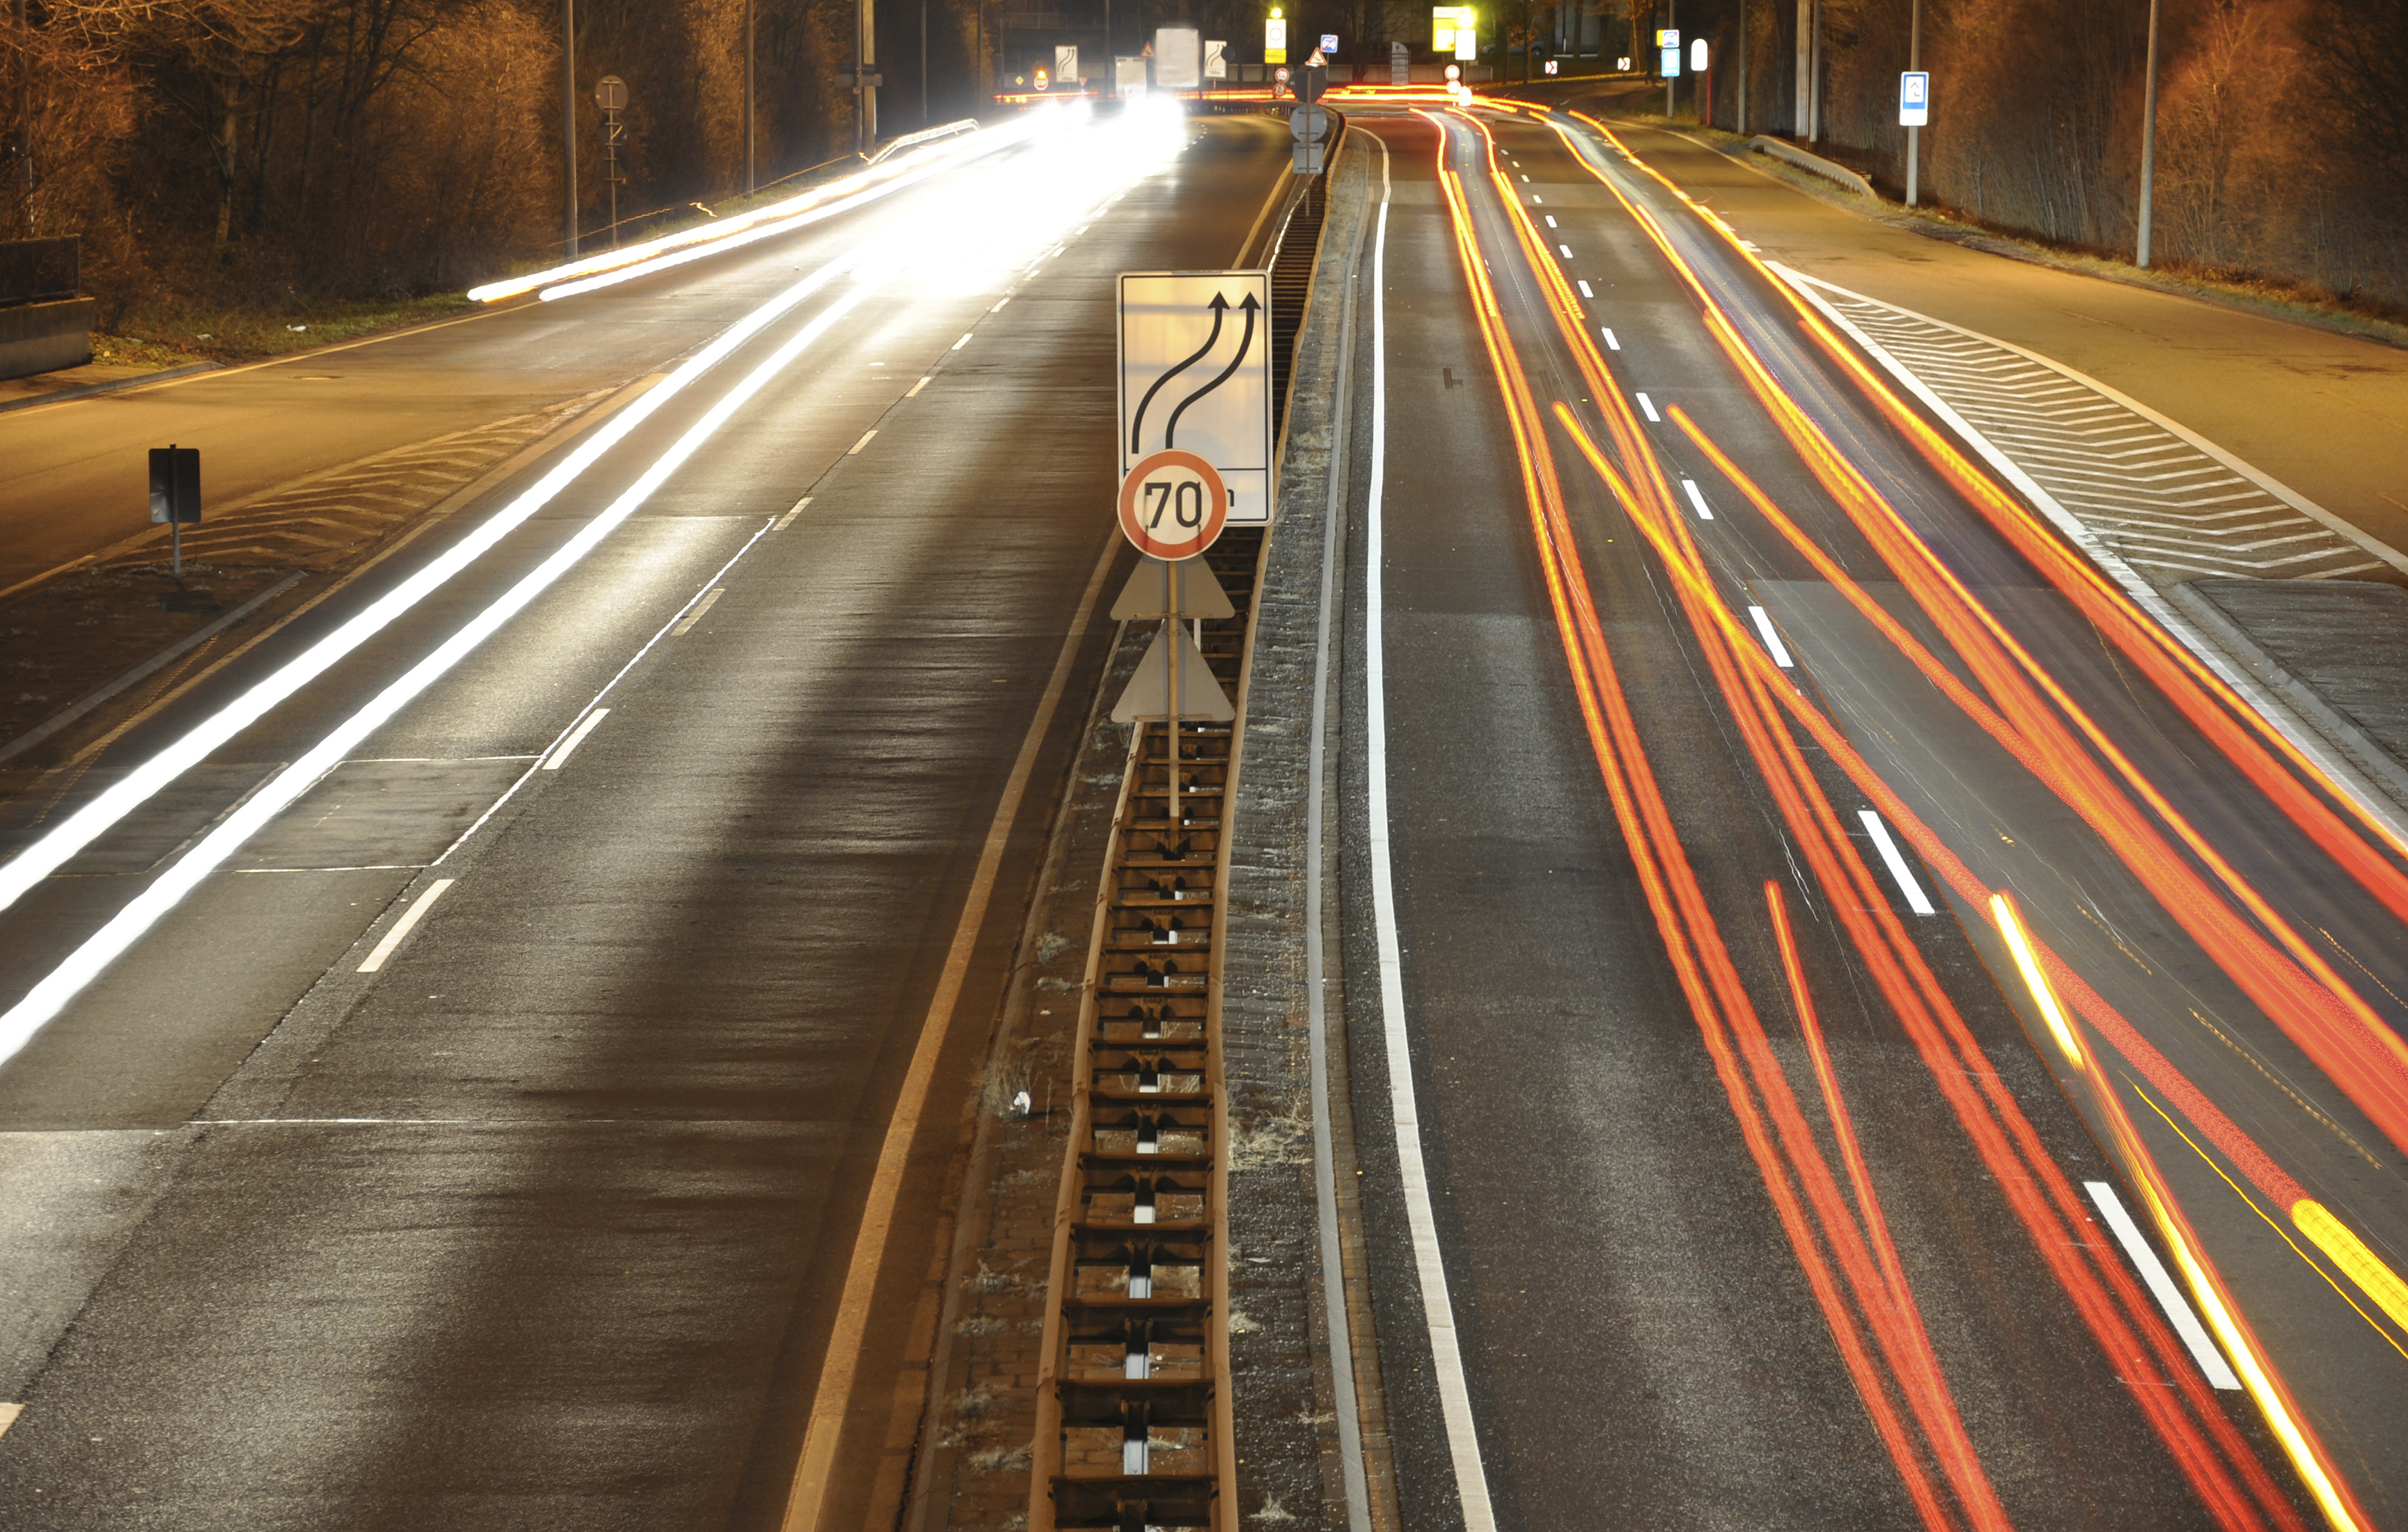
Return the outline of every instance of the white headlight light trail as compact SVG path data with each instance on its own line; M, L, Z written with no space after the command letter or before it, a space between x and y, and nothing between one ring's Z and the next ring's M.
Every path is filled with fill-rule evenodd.
M1116 136L1109 125L1032 158L1019 173L993 177L969 193L831 261L749 314L605 424L528 490L415 574L137 767L0 868L0 909L6 909L120 820L406 613L536 514L637 426L763 329L850 273L853 282L734 387L613 501L527 575L350 717L212 829L0 1017L0 1062L4 1062L256 832L578 563L639 508L743 406L878 290L902 273L961 263L965 231L991 251L998 244L963 212L1016 210L1016 233L1050 245L1073 222L1092 217L1107 195L1165 166L1180 147L1175 122L1171 133Z
M863 276L722 398L606 509L585 523L568 541L229 815L0 1018L0 1060L13 1055L34 1033L188 893L369 736L586 556L603 538L627 519L745 403L877 289L883 276Z

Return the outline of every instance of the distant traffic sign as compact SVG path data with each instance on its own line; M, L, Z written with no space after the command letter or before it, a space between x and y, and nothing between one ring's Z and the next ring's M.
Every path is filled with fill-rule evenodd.
M1271 520L1271 384L1268 272L1125 273L1119 277L1118 469L1125 480L1140 461L1165 450L1191 453L1211 465L1226 492L1221 508L1232 524L1261 524Z
M1337 35L1322 35L1320 42L1320 50L1325 54L1333 54L1339 51L1339 38Z
M1211 464L1196 453L1173 450L1155 452L1140 461L1125 478L1116 502L1120 528L1142 555L1171 562L1193 558L1209 550L1226 523L1226 490Z
M1928 72L1911 71L1900 75L1899 122L1902 126L1919 127L1928 124L1929 91L1929 76Z

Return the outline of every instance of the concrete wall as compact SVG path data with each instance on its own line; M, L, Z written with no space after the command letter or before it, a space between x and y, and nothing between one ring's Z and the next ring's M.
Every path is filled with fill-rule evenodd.
M11 379L81 365L91 361L89 337L96 308L95 300L80 298L0 308L0 379Z

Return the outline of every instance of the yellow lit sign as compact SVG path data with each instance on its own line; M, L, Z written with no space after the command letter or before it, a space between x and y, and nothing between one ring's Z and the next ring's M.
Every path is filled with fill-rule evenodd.
M1476 37L1476 17L1474 7L1468 6L1442 6L1433 7L1433 49L1441 53L1458 53L1462 40Z
M1268 64L1284 64L1286 60L1286 23L1276 7L1265 24L1265 61Z

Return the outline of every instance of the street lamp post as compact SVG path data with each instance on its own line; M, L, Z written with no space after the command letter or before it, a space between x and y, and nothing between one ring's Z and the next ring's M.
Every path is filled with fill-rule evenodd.
M1671 67L1666 74L1667 97L1666 115L1669 122L1672 118L1674 109L1674 95L1680 64L1677 49L1673 51ZM1667 0L1667 30L1677 35L1677 0ZM1659 64L1662 61L1663 50L1659 49Z
M756 191L755 151L754 5L752 0L746 0L744 15L744 92L745 187L748 196Z
M565 208L565 259L575 260L579 253L579 204L576 147L576 111L574 46L574 0L562 0L562 70L561 79L563 126Z
M2145 67L2143 138L2141 165L2139 221L2135 266L2146 270L2150 265L2154 179L2154 155L2159 8L2159 0L2150 0Z
M1907 128L1908 147L1905 205L1911 208L1917 206L1919 157L1919 127L1911 125ZM1910 71L1919 71L1920 0L1911 0Z
M1748 14L1745 0L1742 0L1739 8L1739 36L1737 60L1738 93L1736 111L1736 133L1742 137L1747 136L1748 78Z

